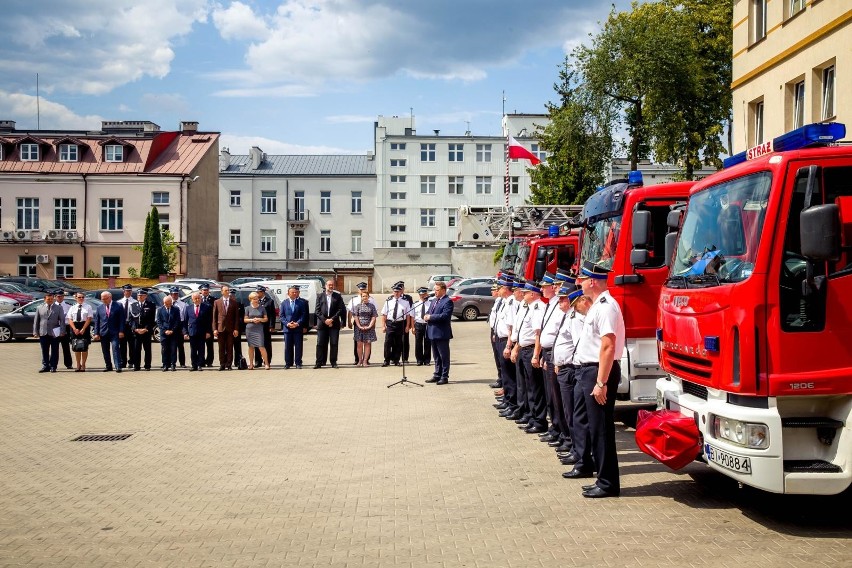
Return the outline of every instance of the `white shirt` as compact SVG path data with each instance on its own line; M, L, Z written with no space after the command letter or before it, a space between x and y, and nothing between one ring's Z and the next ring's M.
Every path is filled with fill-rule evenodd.
M563 366L571 363L574 357L575 345L574 339L575 335L578 337L582 331L585 317L573 308L569 308L566 317L558 331L553 348L553 361L555 366Z
M181 321L185 321L186 317L186 303L181 300L173 300L173 306L178 308L180 312Z
M71 322L78 323L78 307L81 307L80 313L79 322L84 323L89 318L93 317L93 311L89 304L85 303L81 304L76 304L72 306L68 306L68 310L65 315L67 322Z
M381 314L387 317L387 321L395 321L399 322L404 321L411 314L406 313L411 309L411 305L403 297L397 298L391 295L385 303L382 309ZM394 313L396 310L396 317L394 317Z
M496 333L499 338L507 338L509 335L515 312L515 300L513 295L503 299L503 300L496 316L496 322L495 329Z
M424 316L428 314L432 305L435 300L427 297L427 300L417 300L412 304L413 311L412 313L415 319L415 323L426 324Z
M542 323L541 333L539 339L541 347L545 349L552 349L554 345L558 328L564 314L559 308L558 298L555 297L547 304Z
M355 296L351 298L347 306L347 309L350 313L354 311L355 307L361 304L361 300L360 296ZM378 307L372 296L368 296L368 303L376 307Z
M577 341L575 364L586 364L599 362L601 339L604 335L615 334L615 360L618 360L623 352L625 343L625 327L622 313L618 304L612 297L607 290L600 294L588 311L580 337Z
M513 342L523 347L534 345L537 332L540 332L546 305L539 298L531 303L520 308L516 317L513 327Z
M489 314L488 321L489 326L492 330L495 328L497 315L503 303L503 298L498 295L496 297Z

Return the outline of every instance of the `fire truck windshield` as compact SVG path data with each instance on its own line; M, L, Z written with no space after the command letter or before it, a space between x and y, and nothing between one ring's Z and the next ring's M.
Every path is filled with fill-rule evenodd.
M531 248L529 244L530 243L522 242L517 245L517 249L515 259L515 263L513 268L516 275L523 277L525 274L525 269Z
M617 243L622 221L622 216L619 215L599 220L592 224L587 225L584 232L581 256L582 261L589 261L607 269L611 269L614 261Z
M688 210L682 226L669 284L674 287L679 282L686 286L713 286L728 282L739 282L751 276L758 251L771 182L771 173L760 172L711 187L690 196Z

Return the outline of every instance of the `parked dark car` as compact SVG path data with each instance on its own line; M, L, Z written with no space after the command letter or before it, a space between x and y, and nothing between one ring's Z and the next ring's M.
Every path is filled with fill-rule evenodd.
M19 283L14 283L4 280L0 280L0 290L5 290L12 291L32 296L32 300L39 299L43 299L46 293L24 285Z
M44 303L44 299L34 301L11 312L0 316L0 343L10 342L12 339L19 340L23 340L33 336L33 325L36 310ZM94 309L101 304L100 300L86 298L86 303ZM72 298L65 298L64 303L72 306L76 305L76 300Z
M124 291L120 288L113 288L111 289L99 289L86 291L85 296L87 299L92 298L97 299L100 303L101 293L108 290L112 295L113 301L118 302L124 298ZM158 308L163 305L164 292L151 288L149 290L148 299L155 303ZM160 342L159 328L155 326L152 335L153 342ZM136 300L138 289L134 288L131 295Z
M473 286L462 288L456 291L450 298L453 302L453 315L460 320L473 321L482 316L487 316L490 312L495 300L491 293L491 287L483 285L481 286Z
M245 307L250 305L248 295L256 289L247 284L242 287L230 287L235 294L237 301ZM281 331L281 324L279 319L280 315L280 300L272 291L265 292L274 302L276 318L275 331ZM217 299L221 298L221 288L214 288L210 287L210 295ZM191 304L191 293L181 297L181 298L187 305ZM245 333L245 323L241 321L241 333Z
M23 285L42 292L51 291L61 288L67 291L75 291L81 289L77 286L67 282L31 277L19 277L10 276L0 278L0 283L5 282Z

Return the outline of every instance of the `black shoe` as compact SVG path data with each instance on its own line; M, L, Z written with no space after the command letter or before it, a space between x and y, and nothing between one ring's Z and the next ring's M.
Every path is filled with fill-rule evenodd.
M579 470L573 469L562 473L562 477L567 479L588 478L593 477L593 473Z
M555 437L551 434L546 432L540 436L540 440L545 443L549 443L559 439Z
M47 367L43 367L37 372L41 373L45 373L50 371L51 370Z
M317 369L319 369L323 366L321 365L317 364L312 368Z
M161 371L164 372L166 372L170 369L167 367L162 367Z
M284 369L287 370L291 368L291 365L285 365Z
M332 364L331 367L335 369L337 369L340 367L336 364Z
M303 368L302 365L296 365L297 370L298 369L302 369Z
M395 367L396 366L400 366L400 362L399 361L395 361L397 362L394 362Z
M58 370L54 367L55 368L51 368L50 371L52 373L56 373L57 371Z
M152 369L149 367L145 367L144 369L145 371L149 371Z
M438 378L434 377L431 378L426 380L425 382L428 383L436 383L440 380Z
M191 367L190 370L190 372L194 372L200 370L196 367Z
M618 497L620 492L610 492L603 489L597 486L593 488L582 492L582 496L588 498L597 498Z
M492 405L495 408L499 410L503 410L509 407L508 406L505 402L499 402Z
M444 385L448 384L448 379L441 379L436 382L436 385Z
M502 383L498 382L500 381L496 381L490 384L489 383L489 388L496 389L502 388Z
M520 418L515 419L515 423L518 424L526 424L530 421L528 419L523 416L518 417Z
M579 460L579 457L574 454L570 454L566 456L561 458L560 457L560 462L564 465L572 465L576 464Z
M564 442L559 446L554 449L558 453L564 453L566 454L571 452L572 450L572 446L570 443Z
M388 367L390 365L388 361L384 362L381 366L382 367Z
M114 369L110 367L102 370L102 372L112 372L113 370Z
M558 438L557 437L554 441L547 442L548 446L552 447L554 448L559 447L562 445L562 441Z
M225 367L224 366L220 366L218 370L218 371L222 372L220 371L225 371Z
M121 373L122 371L122 369L118 368L120 369L116 369L115 372L117 373Z
M531 426L527 428L524 431L529 434L535 434L544 432L547 430L543 427L535 426Z
M507 409L500 412L499 416L503 418L507 418L507 419L515 413L514 409L508 408Z
M580 488L583 492L592 490L593 489L597 487L596 483L592 483L594 484L584 485Z
M175 372L176 371L176 367L174 366L172 366L171 369L172 372Z

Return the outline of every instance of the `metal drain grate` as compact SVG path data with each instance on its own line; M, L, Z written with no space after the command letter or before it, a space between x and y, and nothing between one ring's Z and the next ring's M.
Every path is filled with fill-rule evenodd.
M126 434L86 434L75 437L70 441L75 442L101 442L122 441L130 438L133 434L124 433Z

